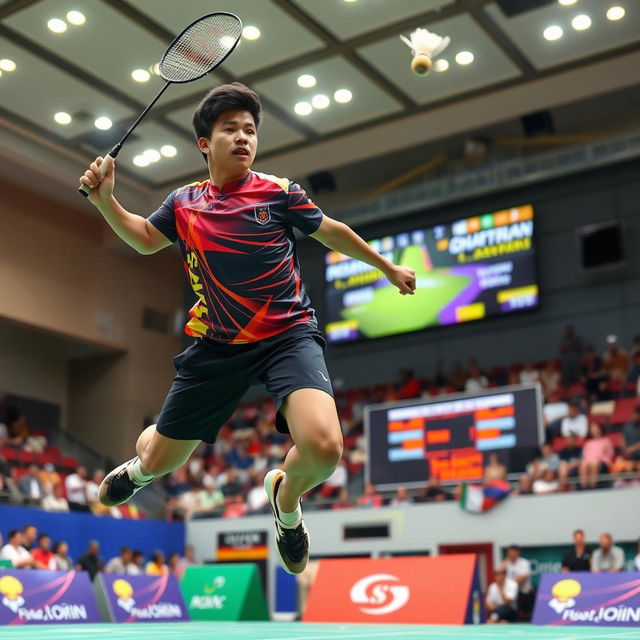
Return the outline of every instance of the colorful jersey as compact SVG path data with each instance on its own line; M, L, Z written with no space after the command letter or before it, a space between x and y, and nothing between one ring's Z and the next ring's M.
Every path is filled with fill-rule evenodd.
M225 184L221 191L207 180L175 189L148 220L170 240L179 243L189 281L198 299L190 311L190 318L184 332L195 337L206 337L222 343L235 344L255 342L283 332L295 325L316 322L315 315L301 280L293 227L309 235L319 228L323 215L298 184L277 177L249 171L241 180Z

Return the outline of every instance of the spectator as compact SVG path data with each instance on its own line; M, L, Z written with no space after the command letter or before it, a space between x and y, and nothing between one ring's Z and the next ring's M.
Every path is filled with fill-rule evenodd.
M105 472L101 469L96 469L91 479L86 482L85 487L86 500L89 508L95 515L102 515L110 512L110 508L101 504L99 498L99 488L105 476Z
M484 468L484 482L488 483L505 480L507 473L506 466L500 463L498 455L495 451L488 454L488 463Z
M254 458L248 454L246 442L242 441L237 443L235 447L225 456L225 461L239 472L246 472L253 466Z
M483 375L475 364L469 366L469 375L465 383L465 391L468 393L476 393L488 387L488 379Z
M640 537L637 542L637 554L634 559L634 565L633 563L634 568L636 571L640 571Z
M13 530L9 532L7 545L6 543L0 551L0 559L10 561L13 568L20 569L33 568L34 562L28 550L23 545L23 535L21 531L17 530Z
M529 384L538 382L540 379L540 374L531 361L527 361L524 365L523 369L519 372L519 382L522 384Z
M32 550L31 555L34 562L34 568L38 569L55 571L57 569L57 565L54 553L51 550L51 537L43 532L38 538L38 547Z
M25 447L29 432L26 416L18 409L14 407L6 407L6 424L8 432L8 438L6 444L9 446L21 449Z
M593 553L591 557L591 571L595 573L620 572L624 566L624 554L621 548L613 545L612 536L608 533L601 533L599 540L599 547Z
M560 458L553 450L550 444L544 443L541 448L541 455L528 465L527 472L535 479L539 478L545 470L551 469L554 473L559 471L560 463Z
M517 583L520 594L528 595L532 592L531 573L531 565L529 561L521 556L521 551L519 545L512 545L507 548L506 557L501 566L505 569L508 577L512 579Z
M382 496L376 492L375 487L371 482L367 483L366 482L364 494L360 496L357 502L358 506L368 508L378 508L382 506Z
M597 399L601 391L601 383L606 382L607 374L604 368L602 360L597 354L595 348L590 345L587 349L581 365L582 377L587 393L589 400Z
M68 555L68 544L63 541L59 541L54 544L53 551L57 571L71 571L73 568L73 561Z
M256 474L253 474L254 486L249 491L247 495L247 514L253 514L268 513L270 509L266 492L264 491L263 484L265 473L266 472L262 471Z
M565 445L559 453L560 462L559 477L561 488L566 489L568 484L568 477L577 477L582 457L582 448L579 444L578 438L574 435L570 435L565 440Z
M579 468L580 484L583 489L596 487L598 483L598 475L608 473L614 458L615 453L611 440L604 435L602 427L596 422L591 422L589 433L589 438L583 446L582 457Z
M87 472L86 467L80 465L75 473L69 475L65 480L66 493L69 506L72 511L88 511L86 489L86 482Z
M618 347L616 336L609 336L607 340L609 345L603 356L603 362L604 368L610 380L619 380L626 381L628 374L630 362L629 357L626 352Z
M247 507L242 496L237 496L228 499L225 509L223 513L223 518L236 518L241 517L245 515Z
M416 377L413 369L403 369L400 373L401 381L399 391L399 398L404 399L419 398L421 394L421 386L420 382Z
M226 480L221 489L221 490L226 500L230 499L240 497L244 494L244 489L238 478L236 470L231 466L226 472Z
M625 424L622 431L624 443L624 455L627 460L640 461L640 405L637 405L634 409L632 421Z
M198 499L199 508L196 514L201 515L211 514L213 512L224 505L224 495L215 485L215 479L210 475L205 475L203 478L203 487L200 492ZM264 495L264 490L261 491Z
M46 495L42 501L42 507L45 511L56 512L69 512L69 505L64 495L63 488L61 484L54 485L53 495Z
M139 550L134 550L132 554L132 559L131 563L127 567L127 575L142 575L144 572L143 565L144 567L144 554Z
M340 490L337 500L333 503L332 508L334 510L339 510L352 508L354 506L349 498L348 489L344 488Z
M30 553L33 548L38 537L37 529L34 525L28 524L23 527L22 532L22 544Z
M87 571L92 582L96 575L104 570L104 561L99 555L100 546L97 540L91 540L89 543L87 552L79 558L76 567L76 571Z
M406 487L401 486L397 488L396 493L390 504L391 507L399 507L406 506L412 503L412 501L407 491Z
M489 586L486 597L487 621L490 624L502 622L514 622L517 618L517 608L518 586L517 582L507 576L505 568L500 566L494 572L495 581Z
M533 493L537 495L542 495L557 492L559 488L559 484L556 478L556 472L550 468L545 468L540 478L536 479L533 483Z
M174 511L174 518L175 518L181 521L187 521L191 519L194 514L202 510L201 508L200 499L202 491L200 486L196 482L192 482L188 492L181 494L177 499Z
M551 359L548 360L544 369L540 373L540 381L542 385L545 398L549 398L558 391L562 380L560 372L555 361Z
M448 378L448 383L454 390L458 391L462 391L465 387L467 379L467 375L464 371L461 363L458 361L454 362L452 371Z
M432 475L429 479L428 484L420 489L417 496L415 496L414 501L415 503L438 502L445 502L449 497L442 487L438 475Z
M182 576L180 558L179 554L176 552L172 552L168 558L167 563L169 574L174 576L179 580Z
M343 489L347 488L348 474L346 466L343 460L340 460L334 471L324 483L319 494L325 498L330 498L336 496Z
M514 495L532 495L533 493L532 482L531 477L526 474L520 474L518 488L514 491Z
M44 493L47 496L54 495L55 487L60 485L62 480L59 473L55 470L55 466L50 463L46 463L40 473L39 479Z
M21 492L28 500L39 503L44 496L44 492L39 477L39 469L36 464L29 465L27 474L20 479L18 485Z
M132 551L128 546L123 546L120 550L119 556L112 558L106 565L104 570L108 573L127 574L127 570L132 561Z
M546 434L546 442L552 443L555 437L560 435L561 430L562 420L569 415L569 404L561 400L558 392L553 392L548 396L548 400L543 407L543 418Z
M151 557L151 561L147 565L145 571L146 575L164 575L168 573L169 569L165 562L165 557L163 551L156 550Z
M193 545L187 545L184 549L184 556L178 560L178 564L176 568L176 574L179 579L183 577L188 567L193 567L198 565L195 559L195 554Z
M571 385L579 381L580 375L580 366L583 354L583 340L576 334L575 329L572 325L566 325L564 335L559 346L559 351L562 364L562 377L566 385Z
M569 407L569 415L562 420L561 425L561 435L566 438L570 435L574 435L579 438L583 438L587 436L588 428L588 424L587 417L583 414L580 413L580 406L576 403L572 403Z
M591 551L586 545L584 531L581 529L576 529L573 534L574 545L572 549L564 554L562 562L562 572L588 572L591 568Z

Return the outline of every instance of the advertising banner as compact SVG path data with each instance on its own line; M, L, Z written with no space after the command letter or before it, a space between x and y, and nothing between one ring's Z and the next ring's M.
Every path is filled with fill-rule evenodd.
M613 627L620 626L631 626L638 627L640 623L640 572L622 572L618 573L563 573L542 575L533 616L533 623L540 625L579 625Z
M170 575L155 576L139 575L121 575L101 572L94 582L96 597L102 609L105 619L112 622L139 622L188 621L190 618L176 578Z
M101 621L87 572L59 572L40 570L21 570L5 569L0 572L0 625L47 624L62 624L96 622Z
M200 567L188 567L180 585L192 619L197 620L269 620L266 602L256 566L251 563L222 563Z
M337 559L321 560L303 617L303 622L387 623L452 624L479 623L483 621L483 610L475 554L383 559Z
M250 531L218 532L218 539L216 559L220 562L232 561L263 560L268 557L268 543L267 532L263 530L252 530Z

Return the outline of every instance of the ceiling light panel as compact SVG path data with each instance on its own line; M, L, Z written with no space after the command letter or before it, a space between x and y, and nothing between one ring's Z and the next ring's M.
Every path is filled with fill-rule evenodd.
M520 71L475 22L465 14L430 24L428 28L438 34L451 36L451 43L440 55L449 61L449 67L446 73L439 73L432 69L425 78L415 75L410 68L411 52L403 42L395 35L377 43L358 49L358 54L370 63L390 81L420 104L427 104L453 95L500 82L520 75ZM457 58L466 61L467 57L459 55L466 51L473 54L473 61L469 64L463 65L453 62Z
M392 24L401 20L452 4L454 0L363 0L359 2L344 2L344 0L292 0L298 5L340 39L345 39Z
M235 75L246 74L304 53L323 48L325 44L270 0L235 0L231 3L227 2L211 2L211 0L190 0L186 2L160 2L156 0L135 0L136 7L167 28L175 32L200 16L216 10L227 10L237 14L245 25L253 25L261 31L261 37L256 40L250 41L243 38L229 58L224 63L224 68Z
M99 0L82 0L82 13L87 17L84 26L70 26L64 34L54 34L47 28L46 21L48 16L59 16L64 18L71 5L68 0L47 0L45 13L41 3L36 3L24 10L13 14L3 21L7 26L103 81L125 93L143 105L154 96L165 82L155 75L146 83L135 82L130 74L136 68L147 69L160 59L167 45L165 41L145 30ZM171 100L194 92L194 84L174 84L170 91Z
M573 6L564 6L556 3L507 19L494 2L484 8L498 25L527 57L536 68L545 69L621 47L636 42L640 42L640 11L628 12L624 19L614 23L606 18L606 13L609 6L618 5L628 8L629 2L622 2L599 0L581 0ZM559 26L563 31L563 37L549 43L543 34L551 26ZM572 23L578 15L587 15L591 20L590 27L577 32ZM585 27L587 20L578 20L577 25Z
M107 115L113 120L124 118L132 118L136 115L132 110L117 101L90 87L74 77L45 62L33 54L3 38L0 38L0 50L3 56L14 61L17 67L14 73L4 73L0 79L2 95L2 107L20 118L28 120L58 136L73 137L82 133L94 130L94 119L101 115ZM56 112L68 112L73 116L80 111L89 115L85 119L74 117L69 125L61 126L54 121L53 117ZM42 100L44 83L46 83L46 100Z
M297 69L255 84L255 89L269 98L295 117L293 109L295 104L303 100L310 101L315 94L323 94L331 97L337 89L346 88L352 90L353 98L348 104L337 104L332 100L330 107L320 110L316 109L308 116L302 118L303 122L318 132L326 133L352 126L380 116L398 111L402 108L398 102L342 58L334 57L308 66L303 69ZM301 72L310 73L316 77L317 83L311 93L306 89L301 89L296 81Z

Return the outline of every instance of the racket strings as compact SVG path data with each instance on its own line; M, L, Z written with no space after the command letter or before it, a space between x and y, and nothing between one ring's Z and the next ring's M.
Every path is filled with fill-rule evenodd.
M160 64L160 71L163 77L170 82L187 82L200 77L208 72L222 60L236 44L242 33L242 27L240 22L235 16L223 15L208 16L192 24L172 45L166 52Z

